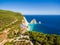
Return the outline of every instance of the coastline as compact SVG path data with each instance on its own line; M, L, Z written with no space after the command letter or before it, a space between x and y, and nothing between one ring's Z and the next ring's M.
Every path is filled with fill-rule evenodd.
M37 23L39 22L39 24L35 24L36 25L37 30L33 30L37 32L39 31L39 32L42 32L47 34L57 34L57 35L60 35L60 32L59 32L60 31L60 24L58 22L60 22L59 20L60 20L60 16L57 15L50 15L48 16L48 15L24 15L25 18L26 18L26 20L30 23L32 19L36 19ZM39 21L41 21L41 23ZM59 20L58 19L59 19Z

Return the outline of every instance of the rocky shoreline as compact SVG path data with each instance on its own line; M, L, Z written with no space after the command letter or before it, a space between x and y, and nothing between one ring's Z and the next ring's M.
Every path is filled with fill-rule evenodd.
M25 31L30 31L30 27L29 24L37 24L41 24L41 21L38 22L40 23L37 23L36 19L32 19L30 23L29 23L25 17L23 17L22 23L20 25L22 32L23 33L27 32Z

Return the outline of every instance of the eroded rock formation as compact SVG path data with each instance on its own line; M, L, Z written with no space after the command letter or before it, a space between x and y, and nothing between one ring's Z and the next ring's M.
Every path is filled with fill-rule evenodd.
M37 23L35 19L33 19L30 23L32 24L36 24Z

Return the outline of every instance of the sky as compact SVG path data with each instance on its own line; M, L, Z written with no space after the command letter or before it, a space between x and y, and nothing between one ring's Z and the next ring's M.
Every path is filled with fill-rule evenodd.
M35 14L42 15L47 15L45 14L50 15L60 15L60 0L0 0L0 9L14 11L15 12L19 12L23 14L24 15L32 15L30 14L37 15Z

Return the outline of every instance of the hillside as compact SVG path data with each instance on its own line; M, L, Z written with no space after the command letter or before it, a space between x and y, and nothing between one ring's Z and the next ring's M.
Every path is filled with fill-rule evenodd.
M10 11L2 10L0 10L0 31L5 30L3 29L8 28L9 25L9 27L14 24L16 23L14 22L17 22L21 23L22 18L23 18L22 14ZM19 23L17 23L17 24L18 24Z
M0 43L9 38L14 38L14 37L19 35L20 33L20 24L23 18L22 14L17 12L14 12L6 10L0 10Z

